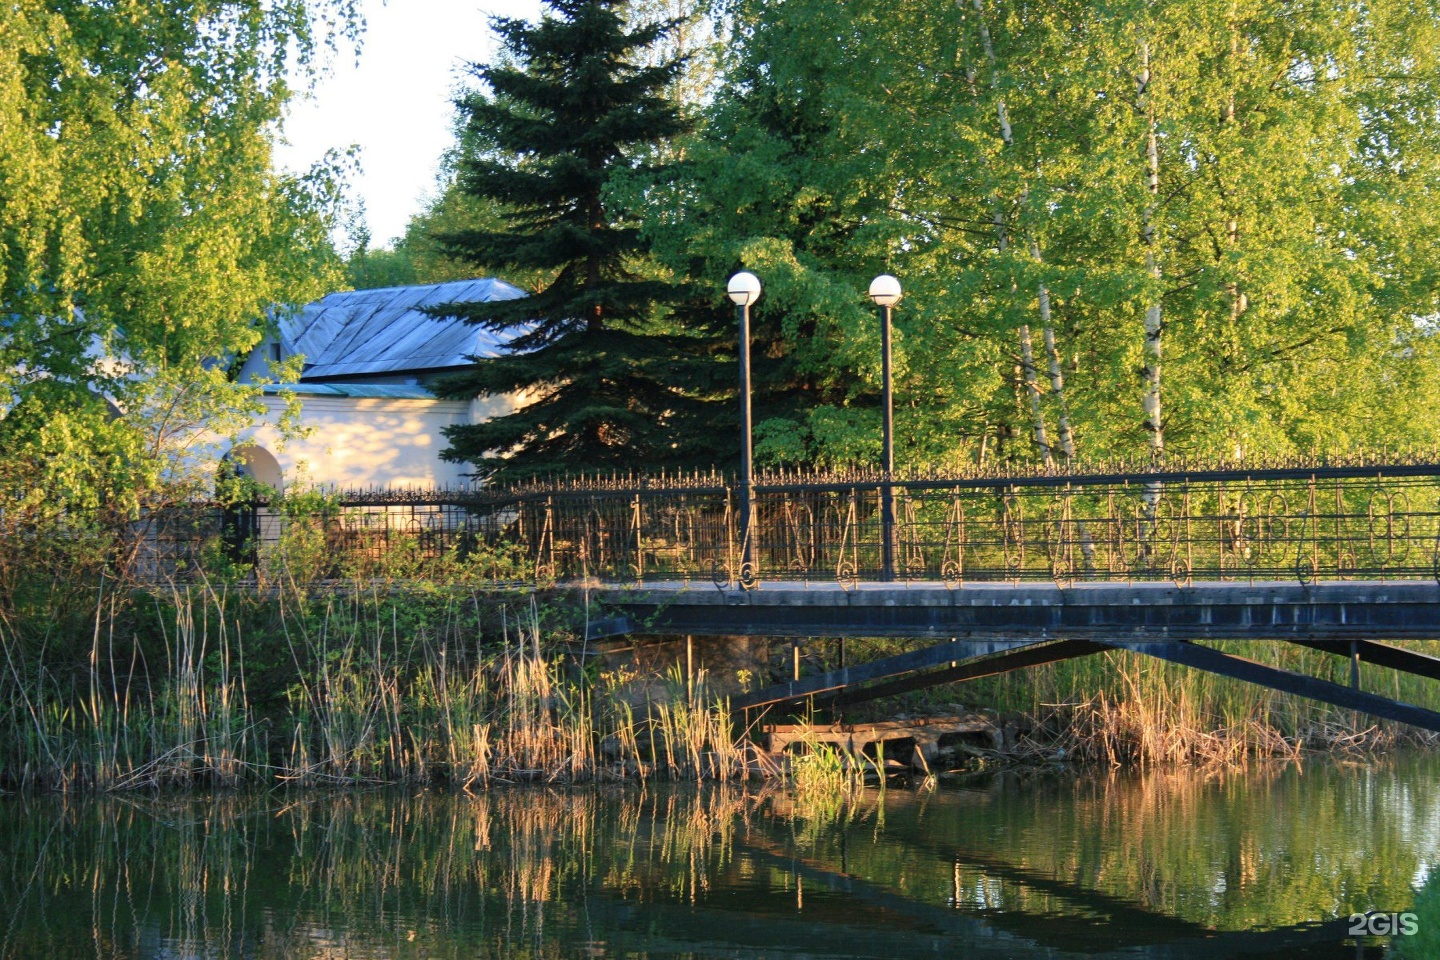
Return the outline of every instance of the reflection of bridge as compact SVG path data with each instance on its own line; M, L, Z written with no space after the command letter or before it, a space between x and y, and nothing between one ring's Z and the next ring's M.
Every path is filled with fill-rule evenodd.
M958 886L960 868L974 869L983 877L1054 898L1061 909L1038 912L982 911L962 901L959 889L947 908L914 897L900 895L803 852L753 840L736 842L736 859L792 873L797 880L838 896L851 923L870 912L878 922L889 922L895 938L888 956L921 956L927 933L933 931L946 937L930 951L954 952L956 940L964 944L966 956L1083 955L1094 957L1142 957L1152 960L1208 960L1241 956L1289 956L1305 950L1340 945L1349 925L1343 918L1251 932L1211 930L1200 924L1054 876L1008 863L1003 858L906 839L916 856L950 860L956 868ZM813 925L816 935L828 929L827 925Z
M1358 689L1361 660L1428 679L1440 679L1440 659L1382 642L1440 637L1440 457L1421 460L1294 462L1221 469L1185 464L1156 468L917 477L889 482L881 475L768 474L746 491L717 476L574 480L507 490L356 498L328 521L327 534L337 546L413 535L428 551L485 540L509 542L535 579L567 591L582 584L616 614L591 633L789 637L906 636L944 641L926 649L785 683L746 697L747 707L820 696L849 702L1121 647L1379 716L1440 730L1440 714ZM1197 641L1259 638L1301 644L1349 659L1350 685L1289 673L1223 653Z

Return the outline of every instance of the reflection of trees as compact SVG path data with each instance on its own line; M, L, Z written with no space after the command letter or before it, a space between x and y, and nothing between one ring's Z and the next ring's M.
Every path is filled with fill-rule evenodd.
M1429 775L1392 776L1389 772L1327 764L1259 766L1200 775L1191 770L1154 771L1133 775L1056 777L1036 784L999 776L956 797L913 797L893 792L887 802L886 847L848 841L850 868L883 884L905 882L917 895L958 900L965 909L1033 914L1092 912L1118 919L1105 900L1213 929L1242 930L1313 922L1360 909L1394 910L1411 900L1410 884L1420 867L1440 856L1440 819L1430 786L1437 764L1428 762ZM840 838L815 855L833 859Z
M406 951L567 957L578 943L617 937L641 916L646 933L682 945L703 926L707 936L811 936L805 928L912 929L955 938L985 929L1023 947L1076 949L1078 936L1134 944L1203 940L1210 932L1287 927L1362 909L1405 910L1416 871L1440 858L1439 760L1399 771L1289 766L1203 774L1187 771L1118 775L997 776L956 791L867 793L835 817L778 793L721 785L670 790L518 790L477 795L354 793L83 802L10 798L0 805L0 857L16 868L0 875L0 957L177 953L213 957L409 955Z
M591 889L641 902L693 899L709 890L711 878L725 871L733 831L742 828L765 794L715 787L662 792L517 790L476 795L304 794L297 799L227 796L211 800L68 802L62 799L8 804L0 821L0 849L7 863L35 864L33 877L12 870L0 879L0 903L14 905L17 923L7 932L0 926L0 957L39 955L59 936L85 954L104 944L104 955L127 956L122 944L167 942L184 952L207 956L296 955L302 942L309 956L340 955L357 941L394 942L394 937L458 936L488 945L500 957L506 943L547 944L549 927L561 934L575 927ZM566 941L558 939L544 950L568 956ZM83 934L72 922L78 914L92 920Z

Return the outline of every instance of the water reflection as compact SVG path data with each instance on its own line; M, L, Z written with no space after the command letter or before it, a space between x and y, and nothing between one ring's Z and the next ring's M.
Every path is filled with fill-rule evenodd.
M199 958L639 957L1078 957L1383 956L1383 940L1345 941L1348 913L1407 910L1417 883L1440 858L1440 763L1426 757L1373 768L1293 765L1219 773L1001 775L954 790L871 792L850 805L806 806L780 790L739 787L494 792L482 795L368 793L78 800L0 797L0 957Z

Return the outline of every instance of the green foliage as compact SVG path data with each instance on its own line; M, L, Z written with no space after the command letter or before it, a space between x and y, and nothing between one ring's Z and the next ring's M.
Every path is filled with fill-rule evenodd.
M854 430L836 429L834 411L851 407L875 412L879 338L874 313L856 292L886 265L885 251L872 242L864 225L884 210L864 189L876 157L834 147L832 115L821 93L838 67L834 45L808 42L785 14L744 29L743 56L729 66L728 83L709 111L708 122L694 142L685 144L686 162L652 200L656 213L645 226L664 262L712 293L711 311L729 326L728 304L720 295L730 274L743 267L761 275L765 291L752 313L752 375L758 455L771 463L798 464L840 460ZM827 448L815 439L813 418L825 422L819 429L839 445ZM733 405L719 417L727 426L736 422Z
M644 62L651 67L679 60L682 66L667 92L668 99L680 104L698 104L712 99L721 81L720 63L725 37L725 22L718 9L719 5L708 0L629 0L627 12L630 25L666 24L667 29L664 35L643 53Z
M1163 433L1169 451L1206 456L1436 443L1436 420L1415 415L1440 399L1433 320L1440 302L1434 192L1439 183L1440 13L1433 5L1325 3L1279 14L1261 3L1132 4L795 0L782 4L736 0L726 80L646 228L670 267L717 291L734 268L753 269L767 286L756 312L758 455L772 463L874 461L879 360L877 321L863 295L870 278L884 270L902 278L907 294L896 315L897 444L901 464L942 465L963 458L1033 460L1031 390L1052 433L1062 412L1072 421L1081 457L1136 453L1149 443L1142 411L1146 307L1159 304ZM1157 186L1150 192L1147 136L1155 129ZM1023 351L1033 348L1038 372L1026 372ZM1055 338L1053 355L1042 345L1042 326Z
M1440 955L1440 875L1432 868L1424 883L1417 892L1409 912L1415 913L1416 933L1410 936L1397 936L1392 942L1395 955L1402 960L1426 960Z
M493 20L505 58L475 71L487 89L469 94L460 105L466 121L459 181L463 193L502 208L501 227L476 226L444 237L446 252L477 266L526 271L543 279L533 295L524 300L452 304L443 311L506 335L507 356L478 359L473 369L440 381L439 390L448 397L524 394L521 409L486 423L452 427L447 455L511 477L575 467L625 466L664 457L672 447L675 410L685 405L686 393L674 386L670 364L688 348L685 334L659 321L656 305L675 296L670 284L644 266L646 250L632 211L615 207L606 186L619 171L651 173L654 148L687 127L677 107L661 95L680 70L677 61L642 67L634 59L668 32L667 23L626 29L620 0L553 0L549 14L536 24L502 18Z
M224 3L132 4L36 3L26 0L0 13L0 239L0 444L35 469L25 480L67 511L122 500L132 516L153 500L159 487L208 454L200 449L200 426L221 437L254 413L255 393L227 383L223 361L255 346L274 305L303 302L331 289L339 275L328 235L342 164L334 159L299 177L271 170L271 145L289 93L287 75L305 76L318 44L329 43L336 25L354 35L354 0L230 0Z
M507 208L487 198L475 196L460 188L454 167L463 148L463 136L455 154L443 159L438 194L422 212L411 217L403 236L393 239L388 247L370 248L367 237L346 260L346 272L350 285L356 289L370 289L390 286L435 284L457 280L504 275L505 281L530 289L540 289L551 272L519 268L503 269L503 265L483 263L457 256L446 246L446 237L474 230L496 231L504 228Z
M417 270L402 239L391 248L370 249L367 243L359 247L348 257L345 264L346 278L350 287L359 290L415 285L418 281Z

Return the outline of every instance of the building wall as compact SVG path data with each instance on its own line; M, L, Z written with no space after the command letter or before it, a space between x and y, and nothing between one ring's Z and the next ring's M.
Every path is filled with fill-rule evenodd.
M448 425L471 423L515 409L511 398L491 398L474 402L425 399L364 398L301 395L300 423L304 435L283 440L275 426L286 406L283 397L265 396L266 422L243 434L236 448L257 447L274 456L286 487L298 482L343 488L456 486L469 482L470 464L444 462L439 456L448 443L441 430Z
M237 379L239 383L251 384L270 380L274 377L268 365L274 358L275 347L279 344L278 338L272 335L267 337L256 347L251 352L241 367Z

